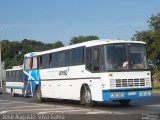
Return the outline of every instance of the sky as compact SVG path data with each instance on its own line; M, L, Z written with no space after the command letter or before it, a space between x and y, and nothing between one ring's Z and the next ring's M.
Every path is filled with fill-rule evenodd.
M0 40L8 39L12 41L17 40L19 41L25 39L29 39L41 41L45 43L53 43L56 41L62 41L66 45L68 44L72 37L83 35L95 35L102 39L122 39L129 40L137 32L135 31L140 31L149 29L147 21L148 21L152 14L156 15L160 10L160 0L0 0Z

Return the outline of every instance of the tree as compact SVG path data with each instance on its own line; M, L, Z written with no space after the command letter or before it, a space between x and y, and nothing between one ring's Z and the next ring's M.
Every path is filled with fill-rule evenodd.
M147 53L149 53L149 57L153 59L155 59L151 57L151 53L152 53L154 48L153 43L153 31L147 30L149 31L136 32L136 33L132 39L133 40L138 41L142 41L146 42L147 46Z
M64 46L64 44L60 41L58 41L54 43L54 48L59 48Z
M149 25L152 30L160 30L160 13L156 14L158 15L153 15L151 16L149 22L148 20Z
M73 37L70 41L70 45L84 42L92 40L98 40L100 38L96 36L90 36L92 35L88 36L83 36Z
M23 64L23 59L25 54L31 52L36 52L52 49L60 47L63 47L64 46L62 42L60 41L58 41L54 43L50 43L46 44L39 41L25 39L21 41L13 41L5 40L1 41L2 47L2 61L4 61L5 65L5 67L6 69L11 68L14 66L21 65Z
M151 29L146 31L136 32L136 33L132 39L138 41L145 41L147 45L147 51L149 56L149 60L150 59L153 61L160 61L160 46L159 48L160 44L160 13L156 14L158 15L152 15L149 20L149 22L148 20L149 26Z

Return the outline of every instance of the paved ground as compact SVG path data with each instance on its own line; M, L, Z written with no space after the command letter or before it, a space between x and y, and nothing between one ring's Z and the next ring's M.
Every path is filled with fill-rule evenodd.
M114 119L135 119L142 119L142 117L147 118L148 116L155 117L159 114L160 115L160 94L154 94L152 98L144 100L136 100L132 101L130 105L124 107L118 103L109 103L111 102L103 103L99 103L94 107L91 108L89 107L79 105L78 101L61 100L57 100L49 99L44 102L46 103L38 103L32 98L24 98L20 96L16 97L11 97L10 94L3 94L1 95L0 96L0 112L1 118L9 120L10 116L9 117L6 115L21 115L19 114L40 115L37 117L49 117L62 119L68 117L66 118L71 119L73 117L80 120L84 117L84 119L82 120L88 119L88 120L92 119L92 120L97 118L100 119L107 119L105 118ZM54 116L45 116L43 115L48 115L49 113L49 115L54 114ZM160 116L159 115L159 118L155 118L160 120ZM55 115L59 115L60 116L55 116ZM12 116L10 117L14 117L16 116Z

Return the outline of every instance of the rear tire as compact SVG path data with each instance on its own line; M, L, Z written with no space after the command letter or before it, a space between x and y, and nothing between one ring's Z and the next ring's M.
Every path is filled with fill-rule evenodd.
M40 87L37 87L35 94L35 97L37 101L41 103L44 102L44 98L43 100L42 95Z
M84 86L82 91L81 104L83 104L87 106L93 107L95 103L92 99L91 91L90 90L89 86L85 85Z
M132 100L128 99L130 100L120 100L119 103L124 106L127 106L130 102Z

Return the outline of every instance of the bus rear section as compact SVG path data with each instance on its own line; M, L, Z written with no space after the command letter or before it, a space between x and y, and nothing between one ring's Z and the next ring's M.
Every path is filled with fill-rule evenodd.
M23 71L21 66L16 66L11 69L7 69L6 72L6 92L11 94L12 97L13 95L13 97L17 95L23 95L24 86L23 79Z

